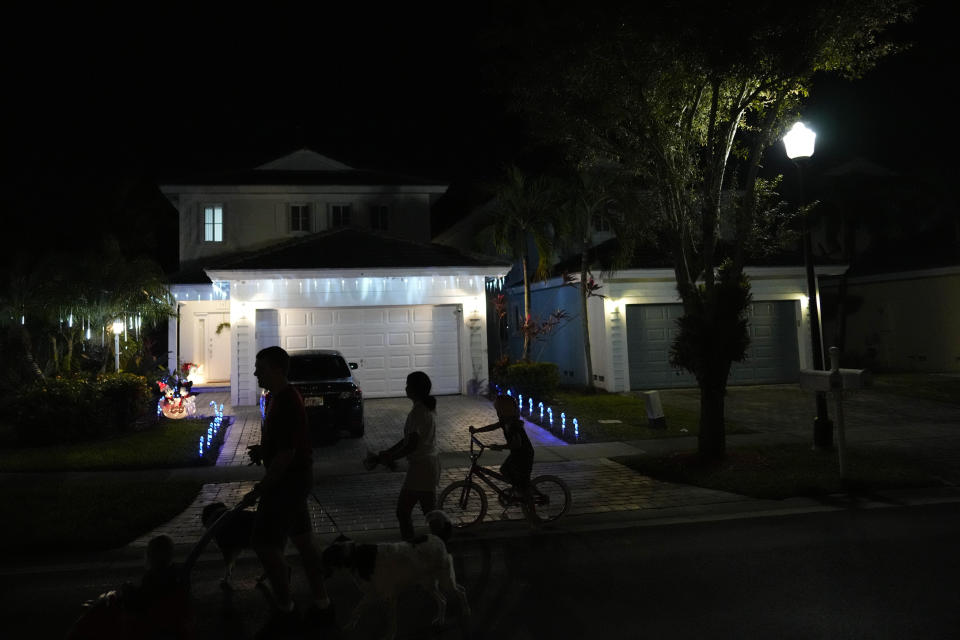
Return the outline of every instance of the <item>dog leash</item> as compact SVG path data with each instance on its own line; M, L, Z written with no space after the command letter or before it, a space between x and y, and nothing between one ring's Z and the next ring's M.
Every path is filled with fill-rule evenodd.
M311 495L318 505L320 507L321 515L325 513L330 520L339 536L343 536L344 534L340 529L332 515L323 505L319 499L314 491L311 491Z

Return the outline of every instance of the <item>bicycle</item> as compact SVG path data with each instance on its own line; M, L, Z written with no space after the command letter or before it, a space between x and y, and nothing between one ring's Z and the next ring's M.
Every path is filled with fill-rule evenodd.
M438 508L446 513L457 528L467 527L482 521L486 514L488 506L488 498L482 486L473 480L475 476L497 494L499 504L505 508L520 505L525 516L534 525L556 521L568 511L571 503L571 494L569 488L561 478L551 475L542 475L531 479L529 495L516 495L511 488L504 489L495 484L492 479L509 484L509 480L501 474L489 468L479 465L478 461L484 450L489 447L471 434L470 451L471 464L464 480L451 483L440 494Z

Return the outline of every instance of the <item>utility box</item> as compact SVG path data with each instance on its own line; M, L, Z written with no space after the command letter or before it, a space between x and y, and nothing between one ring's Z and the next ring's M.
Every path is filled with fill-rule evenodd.
M651 428L666 429L666 423L658 390L644 392L648 424Z

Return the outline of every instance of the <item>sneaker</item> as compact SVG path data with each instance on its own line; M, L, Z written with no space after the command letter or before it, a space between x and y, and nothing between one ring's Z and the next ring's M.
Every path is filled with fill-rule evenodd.
M254 636L256 640L266 640L274 638L280 638L294 634L300 630L301 622L299 611L295 608L289 612L284 612L276 609L265 624Z

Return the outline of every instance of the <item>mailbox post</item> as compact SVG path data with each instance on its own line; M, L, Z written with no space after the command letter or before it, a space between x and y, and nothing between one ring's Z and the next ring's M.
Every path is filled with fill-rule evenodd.
M838 455L841 480L846 478L846 457L845 427L842 403L843 391L859 389L869 387L872 381L869 372L863 369L843 369L839 367L840 361L840 350L836 347L830 347L829 352L831 363L830 371L811 370L805 369L800 372L801 387L805 390L820 393L832 392L835 400L836 407Z

